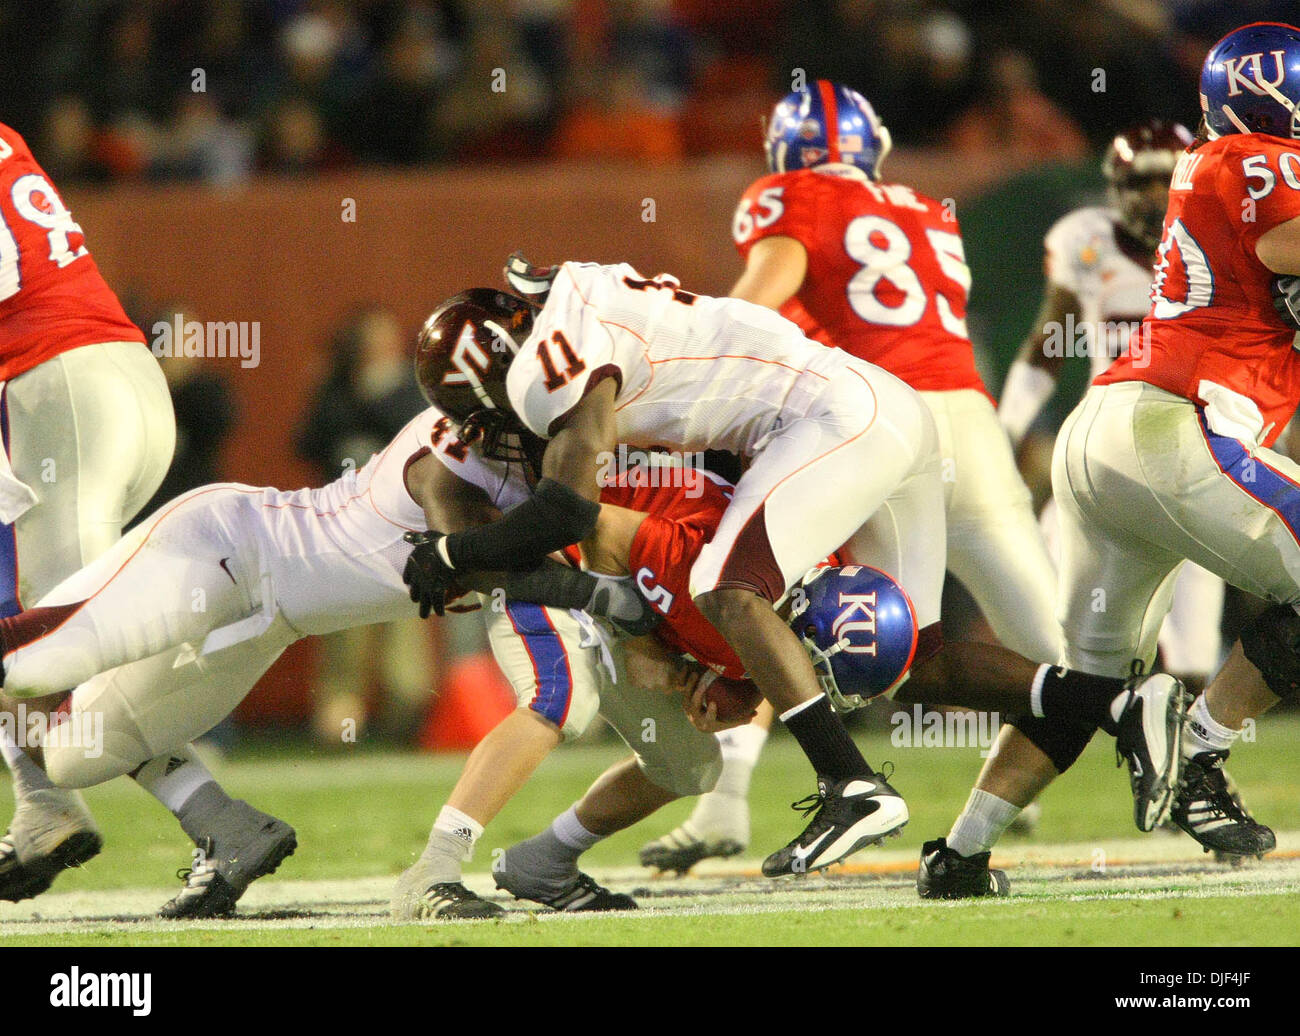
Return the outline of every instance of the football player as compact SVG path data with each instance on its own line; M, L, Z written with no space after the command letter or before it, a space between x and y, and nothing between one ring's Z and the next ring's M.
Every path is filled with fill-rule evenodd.
M997 412L1015 444L1019 443L1053 392L1067 356L1089 356L1092 378L1101 374L1118 354L1148 309L1155 249L1160 240L1170 178L1179 155L1192 143L1192 135L1181 125L1152 120L1121 132L1111 142L1101 165L1108 184L1108 205L1083 207L1066 215L1052 227L1045 239L1046 286L1035 326L1009 371ZM1164 666L1191 688L1201 689L1220 661L1220 625L1224 595L1223 580L1187 562L1178 569L1172 608L1160 630L1159 645ZM1058 553L1055 504L1049 501L1042 517L1049 544Z
M1300 308L1300 29L1279 23L1255 23L1226 34L1207 54L1199 81L1203 119L1197 138L1174 167L1147 314L1118 359L1098 377L1060 430L1053 463L1053 489L1061 513L1062 563L1059 609L1066 639L1065 662L1091 673L1114 675L1151 664L1179 565L1189 559L1234 585L1275 603L1244 631L1220 673L1193 702L1182 743L1186 774L1170 815L1176 823L1206 848L1241 856L1264 854L1276 845L1273 833L1248 815L1231 795L1222 766L1244 723L1300 689L1300 544L1300 466L1270 448L1300 401L1300 358L1293 349ZM923 849L918 882L922 895L957 896L985 894L988 854L1008 815L1074 762L1093 734L1089 728L1021 729L1052 763L1045 772L1020 769L1006 780L1005 812L983 815L983 829L959 856L937 839ZM1008 766L995 754L981 782Z
M1056 222L1045 237L1045 290L1033 328L1008 372L997 413L1017 447L1052 393L1068 356L1088 356L1092 378L1100 375L1119 353L1149 307L1151 271L1167 205L1169 180L1178 157L1193 139L1183 125L1152 120L1122 131L1109 144L1101 166L1108 185L1108 205L1078 208ZM1224 599L1224 581L1196 565L1185 562L1177 572L1172 607L1161 628L1159 640L1162 664L1192 690L1201 690L1221 660L1220 629ZM1051 776L1050 762L1012 722L1000 734L999 755ZM1050 553L1059 562L1059 526L1056 505L1050 498L1039 516ZM959 852L967 848L965 816L958 818L948 838L949 847ZM1036 823L1039 807L1032 803L1011 822L1012 829L1029 829ZM1002 788L979 781L976 789L998 798ZM972 815L991 803L978 794L972 796Z
M78 224L19 134L0 124L0 434L0 615L13 615L109 548L159 485L172 457L176 430L169 393L158 364L100 274ZM19 901L42 893L62 869L83 863L99 853L103 841L78 792L54 787L40 768L40 729L30 718L52 715L65 687L56 698L18 703L0 694L0 752L14 777L15 814L0 844L0 900ZM143 764L133 777L168 808L215 862L206 897L188 902L187 910L220 901L230 881L238 887L267 854L294 837L289 826L227 796L189 748L177 743L175 753Z
M951 206L881 177L891 138L866 99L842 85L821 79L778 102L767 127L765 146L769 174L752 184L738 203L732 233L746 269L729 294L776 310L800 325L808 337L884 368L918 391L936 421L944 482L948 568L973 595L1002 644L1035 661L1054 664L1060 657L1060 630L1054 616L1055 573L1033 515L1031 500L976 367L965 319L970 279L959 225ZM721 734L725 763L717 791L703 797L685 824L641 849L643 864L682 871L699 859L741 852L748 840L747 786L770 720L770 711L749 730Z
M431 408L414 419L385 450L323 489L290 492L231 484L203 486L169 503L84 568L60 583L34 607L6 618L0 642L5 658L5 691L27 700L73 687L48 738L40 764L42 775L60 787L85 788L163 758L225 717L288 645L301 637L409 615L412 605L402 574L414 536L435 520L440 527L460 527L489 520L527 485L507 477L508 462L484 463L474 486L462 478L469 449L450 435L447 419ZM522 705L499 729L513 747L516 768L527 766L520 743L579 735L597 711L600 668L609 651L588 617L565 611L516 604L539 581L552 597L572 598L573 575L600 602L576 601L617 620L625 603L631 625L650 608L626 581L603 580L554 564L540 570L482 577L483 589L503 588L504 608L488 610L489 637ZM208 852L201 854L166 916L194 916L193 901L204 904L203 916L229 912L250 881L274 870L293 848L292 830L280 825L289 836L234 870ZM663 767L681 794L710 788L718 768L716 742L696 731L663 695L653 695L628 713L656 717L666 735L679 726L696 738L698 752L681 743ZM102 752L89 753L76 735L91 716L102 716ZM492 772L493 784L503 787L508 774Z
M486 527L427 538L412 554L412 591L426 604L441 601L459 574L528 562L586 538L599 514L599 471L617 443L682 450L725 449L749 461L715 533L692 565L688 591L792 732L818 774L817 807L807 829L763 864L769 876L819 869L901 828L908 812L898 792L868 766L824 695L807 653L771 607L806 570L846 542L850 558L896 574L915 602L921 637L915 666L979 707L1017 694L1047 718L1081 707L1117 737L1134 779L1135 817L1145 831L1167 813L1179 756L1170 743L1181 726L1181 684L1163 675L1127 682L1038 665L993 645L952 645L942 652L938 610L944 571L943 487L933 417L914 390L878 367L806 339L796 326L763 306L689 293L670 277L644 278L633 267L572 263L542 269L512 260L512 283L545 300L536 312L484 288L446 301L426 324L434 396L445 412L490 442L522 428L546 440L541 479L532 497Z

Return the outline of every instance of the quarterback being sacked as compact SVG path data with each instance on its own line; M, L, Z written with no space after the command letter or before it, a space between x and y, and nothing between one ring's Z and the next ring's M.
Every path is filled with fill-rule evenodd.
M118 541L123 527L156 491L171 459L176 431L167 387L157 363L98 270L82 230L19 134L0 124L0 458L0 617L15 614ZM103 840L77 792L53 786L39 766L42 728L31 722L54 714L59 697L19 704L0 694L0 753L14 775L15 816L0 842L0 899L18 901L44 892L62 869L85 862L99 852ZM204 896L168 905L179 916L223 909L226 876L241 890L246 876L294 839L290 827L226 795L188 747L178 744L174 754L146 762L132 776L167 807L212 860L225 860L224 878L208 884Z
M768 174L747 189L736 210L732 237L747 267L730 295L776 309L802 327L808 337L884 368L916 389L934 416L944 477L948 568L972 594L1000 641L1017 653L1046 664L1060 659L1060 631L1054 615L1055 573L1036 524L1030 498L976 368L965 319L970 276L958 223L952 209L905 186L880 179L891 138L866 99L844 86L821 80L784 98L771 114L766 137ZM768 710L751 728L723 733L724 773L715 792L703 797L684 825L642 849L641 860L647 865L680 870L705 857L739 852L748 841L747 785L771 716Z
M548 440L535 495L486 527L430 538L412 554L413 593L424 602L440 601L462 573L528 563L587 537L599 513L600 471L616 444L687 451L723 448L749 461L713 537L692 565L688 591L795 736L818 773L818 808L806 831L764 862L769 876L823 867L903 826L908 814L900 796L868 766L822 692L808 655L772 607L808 569L847 542L849 558L894 573L914 601L920 632L913 681L924 675L960 693L962 703L999 708L1012 694L1049 718L1081 708L1118 736L1133 773L1138 825L1146 830L1167 812L1178 757L1169 740L1181 727L1181 686L1164 676L1132 683L1040 666L993 645L942 645L938 613L944 570L943 490L933 417L916 392L878 367L806 339L795 325L762 306L688 293L669 277L646 279L631 267L570 263L543 271L515 262L512 282L546 300L538 311L503 293L478 288L444 302L426 325L438 364L432 391L440 406L485 443L522 429Z
M1276 845L1272 831L1254 821L1233 798L1221 767L1244 722L1300 691L1300 545L1300 466L1269 448L1300 403L1300 358L1293 346L1300 323L1300 28L1259 22L1228 33L1207 54L1200 79L1203 126L1174 169L1147 316L1121 356L1097 379L1060 430L1053 465L1053 489L1061 514L1062 560L1060 602L1068 663L1092 673L1117 674L1152 661L1178 564L1189 559L1238 587L1275 603L1244 631L1223 669L1191 706L1182 745L1186 774L1170 816L1207 849L1238 855L1260 855ZM1093 733L1086 728L1030 734L1058 772L1072 764ZM923 855L919 880L923 894L978 895L981 885L942 868L936 873ZM1002 830L990 823L978 848L982 859ZM1023 803L1049 781L1051 774L1029 786L1022 780ZM1092 607L1099 588L1106 594L1106 609Z

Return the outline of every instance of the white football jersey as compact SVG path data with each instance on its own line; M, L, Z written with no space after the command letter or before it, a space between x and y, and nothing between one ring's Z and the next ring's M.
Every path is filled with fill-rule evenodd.
M1128 342L1129 333L1145 316L1149 308L1154 258L1147 264L1136 262L1116 242L1117 213L1111 208L1085 207L1073 211L1059 220L1045 236L1046 274L1049 282L1074 294L1078 299L1091 364L1090 379L1102 373ZM1066 343L1078 342L1076 335L1067 333Z
M261 546L281 612L296 630L307 635L359 625L410 617L414 610L401 574L412 547L402 539L406 532L427 530L425 514L406 489L405 472L409 462L431 449L430 432L441 413L429 408L408 423L389 444L359 469L349 469L342 477L321 488L284 491L269 487L260 490Z
M681 290L676 279L664 276L648 280L627 264L609 266L570 262L562 265L532 332L510 365L506 384L513 409L534 433L547 438L599 380L613 376L617 386L617 441L639 447L657 446L684 451L718 448L749 456L761 448L761 440L785 422L804 415L831 378L852 362L848 354L807 340L797 326L769 309L740 300L696 295Z

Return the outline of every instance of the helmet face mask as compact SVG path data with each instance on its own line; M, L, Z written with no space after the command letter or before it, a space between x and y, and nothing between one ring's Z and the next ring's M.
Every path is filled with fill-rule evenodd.
M546 446L546 441L531 433L512 411L484 408L471 413L459 424L459 440L468 445L477 445L479 452L488 459L509 464L520 464L528 487L534 487L541 478L541 462Z
M898 686L906 677L917 647L918 633L914 607L903 588L887 574L866 565L813 568L791 592L789 625L809 653L823 690L836 711L847 712L861 707Z
M831 163L854 165L873 180L880 180L880 166L891 147L890 135L867 100L848 87L819 79L809 87L790 93L775 106L765 132L765 151L770 172L784 172Z
M1300 28L1283 23L1259 22L1240 27L1220 39L1207 53L1200 76L1200 100L1210 138L1239 133L1259 133L1300 140Z

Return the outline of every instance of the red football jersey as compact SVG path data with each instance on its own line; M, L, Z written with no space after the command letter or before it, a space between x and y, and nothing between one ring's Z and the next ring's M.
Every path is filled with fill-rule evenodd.
M733 237L743 259L760 239L780 235L798 240L807 251L808 267L801 289L780 310L800 326L809 337L878 365L922 392L972 388L986 392L976 368L965 320L970 278L958 225L949 208L900 184L883 184L826 167L769 175L755 182L741 198L733 223Z
M689 594L689 573L701 549L710 540L731 498L732 486L696 470L691 477L699 479L688 487L636 485L636 480L623 476L618 485L603 488L600 502L647 514L633 539L628 566L639 587L665 619L655 631L660 640L674 652L686 653L731 678L742 678L745 670L735 653L695 605Z
M1300 355L1294 346L1296 331L1284 324L1271 303L1270 284L1274 275L1255 255L1256 241L1271 228L1300 216L1300 143L1255 133L1221 137L1184 154L1174 172L1162 240L1158 250L1149 313L1130 339L1128 348L1094 384L1139 379L1202 404L1198 391L1202 380L1218 384L1253 401L1262 416L1263 445L1272 445L1300 403Z
M18 133L0 123L0 380L7 380L67 350L84 345L114 341L145 341L143 334L126 316L119 301L104 281L86 247L83 232Z

